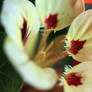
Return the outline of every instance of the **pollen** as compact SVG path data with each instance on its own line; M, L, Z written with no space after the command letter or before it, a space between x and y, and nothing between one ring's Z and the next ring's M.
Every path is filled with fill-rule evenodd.
M66 76L65 75L65 80L66 80L68 85L71 86L78 86L82 85L81 78L82 80L82 76L78 75L78 73L76 72L72 73L71 73Z
M76 40L72 40L70 44L71 44L71 46L69 50L72 54L76 55L83 47L86 41L87 40L82 41Z
M41 50L37 53L41 54L45 54L45 52Z
M49 18L46 18L44 22L46 25L47 29L55 29L57 25L58 21L57 16L58 18L58 14L54 14L54 15L51 14L47 17Z

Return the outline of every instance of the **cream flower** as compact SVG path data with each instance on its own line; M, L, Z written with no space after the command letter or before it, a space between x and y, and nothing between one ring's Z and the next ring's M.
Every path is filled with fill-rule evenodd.
M42 89L48 89L54 86L57 80L57 76L55 71L53 69L47 68L43 69L35 64L35 62L34 62L30 59L32 56L33 55L36 44L37 38L39 32L40 24L39 18L35 7L34 7L32 3L26 0L5 0L4 3L2 13L2 22L5 27L6 31L8 35L8 37L5 43L4 48L5 46L5 51L11 62L15 67L18 71L24 80L31 85L37 88ZM30 12L31 10L31 14Z
M86 11L79 15L73 22L66 37L67 39L66 44L69 49L68 50L69 54L73 56L74 59L81 62L88 61L92 61L92 49L91 51L92 47L92 35L91 37L92 31L92 10L87 10L89 11Z
M78 1L72 0L57 0L58 8L57 6L55 10L53 9L56 3L56 1L54 0L49 1L47 0L36 0L36 2L37 10L36 8L30 1L26 0L5 0L2 8L1 19L2 23L5 28L6 32L8 36L6 39L4 46L5 51L8 57L15 68L19 73L24 80L29 84L37 88L42 89L49 89L53 87L56 83L58 78L56 72L51 68L42 68L36 64L33 60L33 58L35 51L38 36L41 25L40 18L41 16L42 24L44 25L45 29L51 29L58 30L63 28L70 24L75 17L83 11L84 11L84 5L83 0L76 0ZM53 20L53 17L55 17L55 20ZM48 7L48 8L46 11L46 7ZM45 14L46 12L47 10L47 14ZM49 18L46 17L50 16L49 17ZM68 8L65 7L67 6ZM38 8L38 13L37 11ZM40 17L38 16L40 15Z
M92 85L91 87L92 81L92 69L91 71L92 66L92 62L84 62L82 63L78 65L77 65L71 69L65 74L64 78L62 78L61 81L63 79L64 91L65 92L92 92ZM87 67L84 67L85 66Z

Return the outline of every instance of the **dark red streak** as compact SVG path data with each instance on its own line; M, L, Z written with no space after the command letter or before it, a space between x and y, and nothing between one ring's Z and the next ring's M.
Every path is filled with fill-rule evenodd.
M65 77L66 80L68 85L71 86L78 86L82 85L81 78L82 80L82 76L78 76L77 74L79 73L73 72L75 73L71 73L66 76Z
M73 60L73 64L72 65L73 67L81 63L82 62L76 61L78 60Z
M72 40L71 42L71 46L69 50L72 54L76 55L83 47L86 42L86 40L82 41L76 40Z
M24 40L25 35L26 37L27 29L27 22L24 18L23 26L21 30L22 34L22 40Z

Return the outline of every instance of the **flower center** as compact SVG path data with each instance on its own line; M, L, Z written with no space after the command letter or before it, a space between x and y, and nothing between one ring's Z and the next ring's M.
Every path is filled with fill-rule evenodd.
M87 40L82 41L76 40L77 41L73 40L71 42L71 46L69 50L72 54L76 55L78 52L78 51L82 49L86 41Z
M47 29L51 29L52 27L52 29L56 28L58 20L57 17L59 15L55 14L53 15L51 14L47 17L49 18L46 18L44 22L46 25Z
M66 76L65 75L65 80L66 80L69 86L78 86L82 85L81 78L82 80L82 76L78 75L78 73L76 72L72 73L71 73Z

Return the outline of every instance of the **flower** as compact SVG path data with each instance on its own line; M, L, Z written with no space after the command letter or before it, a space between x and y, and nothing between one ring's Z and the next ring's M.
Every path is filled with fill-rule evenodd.
M91 68L92 66L92 62L84 62L82 63L78 65L77 65L68 71L61 80L63 79L64 91L65 92L91 92L92 90L91 83L92 85L92 72ZM87 67L84 67L85 66Z
M72 0L57 0L57 2L55 0L50 0L52 1L46 0L36 0L36 8L30 1L26 0L5 0L3 5L1 17L2 23L8 36L5 41L4 48L7 55L10 60L10 61L21 76L28 84L40 89L49 89L53 87L56 83L58 78L57 79L57 75L54 69L50 68L42 68L38 65L37 65L35 60L34 62L34 55L36 48L37 41L39 33L40 27L43 26L44 26L46 30L44 31L51 30L58 30L63 28L69 25L75 17L83 11L84 11L84 5L83 0L76 0L78 1ZM54 7L56 3L59 5L57 6L55 10ZM42 21L42 24L44 25L41 25L40 17ZM67 6L68 8L65 7ZM47 8L48 6L48 10ZM37 10L38 8L38 12ZM67 23L66 21L67 19Z
M89 11L86 11L81 14L76 18L74 20L72 24L66 37L67 41L66 40L66 44L68 48L68 53L76 60L80 62L91 61L92 61L92 50L91 52L92 46L92 36L89 34L92 34L92 10L87 10Z

